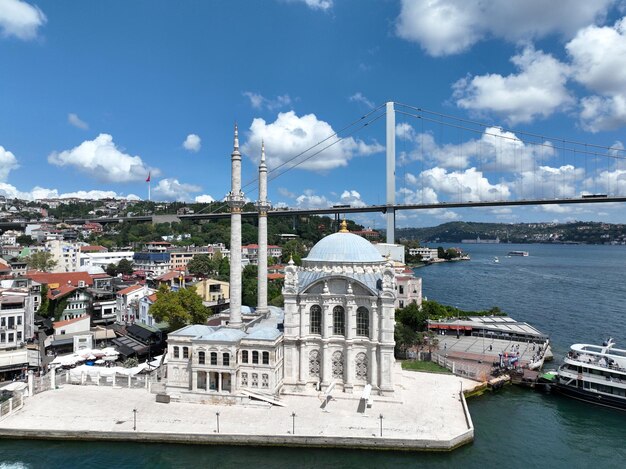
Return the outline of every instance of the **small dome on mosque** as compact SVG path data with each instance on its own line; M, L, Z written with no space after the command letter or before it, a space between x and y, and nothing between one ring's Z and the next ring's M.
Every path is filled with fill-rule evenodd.
M384 261L384 259L378 250L368 241L363 237L350 233L344 220L340 231L327 236L322 239L313 247L304 261L324 262L335 263L379 263Z

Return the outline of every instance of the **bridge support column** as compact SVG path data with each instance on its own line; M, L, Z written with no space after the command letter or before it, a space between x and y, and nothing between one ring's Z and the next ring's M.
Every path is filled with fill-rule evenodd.
M396 161L395 146L395 111L393 102L387 102L386 105L386 202L387 206L386 217L386 242L390 244L395 243L395 208L392 207L395 205L395 165Z

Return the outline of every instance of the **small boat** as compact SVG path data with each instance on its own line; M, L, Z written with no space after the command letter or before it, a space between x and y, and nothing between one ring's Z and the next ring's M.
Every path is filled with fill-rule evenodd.
M510 251L509 253L508 251L508 256L520 256L525 257L529 256L529 253L526 251Z
M496 255L493 260L494 263L499 263L499 259Z
M602 346L586 344L576 344L572 345L563 363L558 369L554 389L561 394L586 402L622 410L626 410L626 350L613 348L614 344L613 340L609 338Z

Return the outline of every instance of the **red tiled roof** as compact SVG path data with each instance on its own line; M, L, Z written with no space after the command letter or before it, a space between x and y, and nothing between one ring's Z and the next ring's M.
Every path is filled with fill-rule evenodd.
M133 292L143 288L143 286L141 285L134 285L130 286L118 291L117 294L120 295L125 295Z
M149 301L153 303L157 300L157 296L156 292L147 297Z
M85 314L85 315L72 319L62 321L54 322L53 323L53 328L55 329L83 320L89 317L89 316Z
M60 285L71 285L78 287L80 281L83 281L86 286L93 286L93 278L86 272L75 272L53 273L40 272L36 271L31 271L26 274L27 278L29 278L43 284L52 284L57 283Z
M48 290L47 295L47 299L53 300L58 298L63 297L76 290L78 288L71 285L62 285L57 288Z
M267 275L267 278L270 280L276 280L285 278L285 275L280 273L271 273Z
M80 249L81 252L106 252L109 250L108 249L102 246L81 246Z

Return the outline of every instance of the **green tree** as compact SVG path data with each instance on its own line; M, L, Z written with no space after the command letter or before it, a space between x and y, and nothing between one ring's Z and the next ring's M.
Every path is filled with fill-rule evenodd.
M192 274L204 277L208 277L213 275L218 270L219 264L207 254L199 254L195 255L187 265L187 270Z
M117 267L117 271L118 275L120 273L124 275L131 275L133 271L133 262L127 259L121 259L118 264Z
M291 257L296 265L301 265L301 259L305 252L305 248L303 243L299 240L294 239L286 242L282 250L282 262L287 263Z
M205 324L209 315L209 310L202 303L201 297L192 289L184 288L175 292L171 290L166 286L162 285L157 292L157 298L150 308L150 314L159 322L167 321L171 330L176 330L188 324Z
M242 275L242 303L249 306L257 306L258 278L258 270L256 265L247 265L244 269Z
M52 253L45 251L39 251L30 255L26 260L27 264L29 268L39 270L44 272L48 272L57 266L57 262L53 258Z
M414 345L418 343L418 335L416 331L410 327L404 324L396 323L394 332L395 348L395 354L400 358L404 358L407 349Z
M32 245L36 243L30 235L21 235L16 238L16 242L21 246L30 246Z
M105 271L108 275L112 276L116 276L117 274L117 265L113 263L109 263L106 267Z
M220 262L219 264L218 271L218 279L224 281L229 281L230 273L230 265L229 260L227 257L223 257Z
M411 303L403 308L397 309L395 316L397 322L408 327L414 331L424 331L427 326L427 321L429 317L429 309L422 307L421 308L415 303Z
M41 300L40 305L38 310L38 314L45 317L48 317L49 313L49 300L47 294L49 289L47 285L42 283L41 288Z

